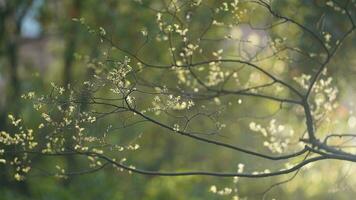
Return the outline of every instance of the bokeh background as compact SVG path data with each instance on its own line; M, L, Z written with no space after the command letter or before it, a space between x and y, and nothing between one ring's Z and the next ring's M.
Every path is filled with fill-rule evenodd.
M110 52L110 45L106 45L71 19L83 18L93 27L104 27L108 34L125 49L138 49L143 42L142 31L155 26L156 12L132 0L31 0L0 0L0 130L11 130L7 117L10 113L24 118L29 127L39 122L39 116L34 114L29 103L20 99L21 94L31 91L37 91L44 94L50 92L51 82L63 85L71 84L76 85L91 77L94 69L87 67L87 60L101 59L103 52ZM72 199L147 199L151 200L218 199L231 199L231 197L218 196L209 191L212 185L216 185L219 189L226 187L237 188L240 197L251 199L261 199L260 193L277 181L288 179L291 175L259 179L240 179L237 184L230 178L198 177L153 177L124 173L118 173L109 169L86 175L72 177L66 180L58 179L43 173L33 173L23 182L14 181L6 167L0 166L0 199L8 200L35 199L53 200ZM244 163L251 171L274 166L270 163L266 164L263 160L246 157L242 154L231 152L192 141L176 136L157 135L154 126L128 128L133 135L122 140L135 139L143 131L147 132L140 140L141 149L132 154L133 160L150 169L188 169L197 167L219 171L228 171L237 170L238 163ZM293 180L274 189L268 195L266 199L353 199L356 192L356 166L351 163L336 161L322 161L302 171ZM356 58L355 38L353 34L345 43L330 64L329 74L333 77L334 83L339 89L338 107L331 118L338 125L330 129L338 131L355 131L355 122ZM327 31L336 37L342 33L349 24L344 15L338 13L323 0L289 0L287 1L275 1L274 6L285 14L291 16L307 26ZM265 45L267 35L295 35L294 45L301 49L312 49L317 54L322 51L319 47L314 46L294 27L288 27L270 32L253 30L246 25L242 25L231 32L242 39L251 40L257 45ZM315 71L308 62L294 64L280 63L276 64L276 73L288 73L296 70L311 74ZM167 60L167 49L152 45L144 51L143 57L158 63ZM244 147L255 146L259 150L266 151L260 143L259 136L238 136ZM255 9L250 20L257 25L263 23L266 13ZM146 6L160 8L164 1L143 1ZM196 19L196 26L207 22L207 14L203 12ZM64 159L59 161L74 168L82 166L80 162L74 162ZM40 159L37 167L43 169L51 165L50 160ZM248 131L248 123L229 129L244 132ZM271 111L276 105L258 104L257 106ZM220 42L223 48L231 49L235 48L232 43ZM355 18L355 4L352 0L350 11ZM218 5L220 1L205 1L211 5ZM240 111L256 115L247 108ZM281 119L295 114L282 114ZM122 59L125 55L118 54L116 59ZM298 124L297 119L289 122ZM233 119L227 115L228 121ZM247 10L252 9L246 5Z

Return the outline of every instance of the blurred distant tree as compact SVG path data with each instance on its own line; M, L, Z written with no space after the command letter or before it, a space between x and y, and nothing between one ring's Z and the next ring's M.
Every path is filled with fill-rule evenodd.
M9 76L9 89L7 89L6 102L15 101L20 98L20 82L18 76L18 44L20 35L21 27L22 22L31 5L32 1L31 0L19 1L16 0L12 1L4 1L0 6L0 42L1 46L0 53L0 57L5 66ZM15 107L10 108L11 112L17 112ZM8 109L7 107L2 109Z
M26 128L21 119L8 115L15 130L13 134L6 131L0 132L1 155L20 155L12 158L0 159L1 163L15 166L14 178L21 182L36 164L35 158L84 157L87 168L75 170L71 167L63 167L60 162L54 164L53 169L46 169L46 173L62 178L95 172L109 166L120 171L149 175L166 176L203 176L234 177L237 182L238 177L259 178L294 173L291 179L306 165L323 160L341 160L355 162L356 158L354 142L356 133L349 133L339 128L334 117L341 110L337 95L343 88L338 88L333 77L333 62L344 48L354 52L354 42L355 16L355 3L351 1L238 1L182 1L134 1L141 6L139 12L153 24L132 32L136 39L131 46L124 36L118 37L114 31L108 31L105 24L98 28L81 15L82 1L74 1L71 17L76 24L68 26L65 55L64 86L53 84L50 94L41 95L31 91L21 97L33 101L34 108L42 118L42 122L33 128ZM191 152L199 151L202 145L209 145L248 156L245 161L257 158L264 163L257 168L246 169L247 161L238 165L238 171L227 172L203 168L192 170L202 165L187 163L171 171L150 167L146 169L133 162L133 151L140 148L139 141L142 136L155 141L161 138L150 134L150 139L144 134L153 128L157 134L166 134L174 138L180 136L195 141L196 149L185 149L186 141L179 146L183 156L190 156ZM78 54L77 59L83 61L94 75L80 85L71 83L71 67L74 61L77 41L74 37L79 29L85 29L100 41L101 54L94 59ZM223 195L231 195L235 200L239 195L230 188L221 190L212 185L211 192ZM206 156L215 162L227 162L217 152ZM130 13L129 5L122 4L118 7L122 13ZM349 118L350 127L356 126L356 118ZM150 148L143 149L147 158ZM6 146L13 146L12 151L7 150ZM129 22L124 28L131 30ZM135 131L143 134L131 134Z

